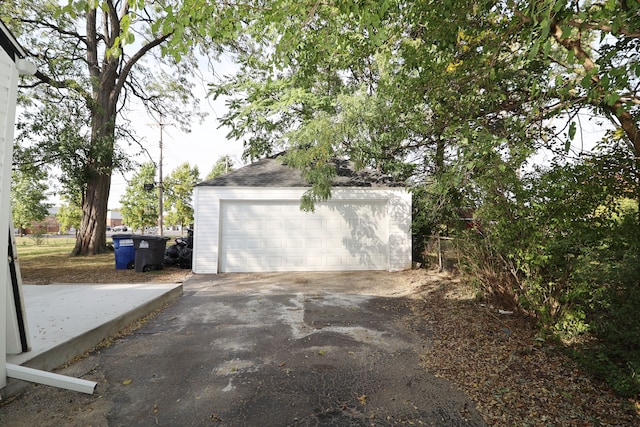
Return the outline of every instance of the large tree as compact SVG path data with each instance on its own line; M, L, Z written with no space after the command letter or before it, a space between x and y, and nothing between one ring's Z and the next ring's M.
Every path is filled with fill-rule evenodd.
M47 176L46 172L40 169L24 170L15 169L12 173L11 200L13 225L18 228L21 234L35 222L41 221L46 217L52 204L46 202L48 196L47 192L48 186L46 180Z
M338 154L409 180L414 194L414 228L428 234L453 230L462 215L474 214L476 229L457 232L463 271L495 302L533 315L552 331L577 335L590 331L612 351L596 350L595 366L613 373L609 379L629 395L638 396L640 344L632 332L638 329L639 238L638 216L640 139L637 132L640 121L640 2L633 0L537 0L533 1L475 0L416 1L396 0L351 2L275 0L248 30L257 44L240 57L243 71L213 93L236 94L224 119L235 137L245 138L248 156L256 157L288 148L289 163L302 169L313 185L306 202L330 197L330 178L335 173L328 159ZM534 167L532 158L542 148L551 151L544 165ZM589 142L587 124L609 131ZM580 142L599 145L591 152L582 149ZM636 194L631 208L621 208Z
M213 90L215 94L234 94L223 122L230 127L232 136L245 139L248 157L256 157L288 148L288 163L300 168L313 186L302 201L304 207L330 196L330 178L336 173L328 159L339 154L407 180L414 192L414 230L429 234L451 229L471 212L482 221L498 276L507 271L516 285L545 283L547 270L568 279L576 265L560 261L577 255L560 241L552 254L539 254L551 240L542 236L538 242L524 225L535 221L527 216L545 200L559 208L565 202L550 199L575 192L583 218L604 217L595 206L615 206L613 199L640 195L638 128L640 109L639 79L640 3L633 1L572 2L556 0L533 1L463 0L409 2L401 0L350 2L280 1L262 14L246 32L254 36L255 46L240 56L241 72ZM555 238L575 234L585 253L592 249L579 220L563 222L577 211L564 210L546 224ZM585 154L572 148L586 120L605 125L609 132L597 142L600 151ZM552 279L538 289L552 288L540 308L558 301L568 282ZM542 148L552 150L551 170L531 170L532 156ZM606 192L588 184L576 165L583 165ZM534 274L526 263L538 259L545 265ZM565 180L556 187L550 187L547 176ZM534 193L535 183L553 188ZM525 300L526 285L515 292ZM504 293L514 296L510 284ZM263 41L273 33L272 44Z
M128 183L126 190L120 200L122 218L124 223L133 230L140 230L144 233L145 227L154 225L157 223L159 207L159 196L157 188L154 184L155 180L156 168L154 164L150 162L142 165L139 170Z
M24 116L19 117L20 125L31 145L23 147L28 152L38 152L36 159L59 158L63 173L81 193L82 221L73 254L95 254L106 250L106 216L112 171L122 165L117 149L118 139L136 143L134 123L125 121L127 110L135 98L148 108L187 127L194 103L189 77L198 66L193 47L206 36L206 53L215 55L225 40L232 40L235 27L222 24L236 19L224 14L222 7L215 2L106 0L68 1L66 5L56 0L2 1L0 11L38 66L38 72L23 84Z
M458 174L452 181L453 188L480 170L518 170L534 151L544 145L561 153L579 133L584 114L595 115L615 129L606 142L624 146L631 157L640 154L637 131L640 102L638 95L638 2L606 0L591 2L571 2L559 0L505 2L496 0L407 2L402 0L351 2L326 2L279 0L261 14L247 32L254 35L255 47L239 57L243 64L241 73L213 91L218 94L236 94L223 121L232 128L231 136L245 138L248 156L256 157L291 146L292 164L319 171L312 178L317 181L331 172L329 167L322 172L327 155L345 154L364 163L404 176L408 173L432 180L447 171L446 165L456 165ZM317 185L314 191L318 197L328 196L325 185ZM407 159L413 167L400 166Z
M180 225L182 231L184 225L188 225L193 223L193 216L194 212L192 200L193 189L200 179L197 165L192 167L186 162L176 168L164 181L164 194L166 202L165 206L169 212L167 213L168 223L172 225Z
M234 163L228 155L224 155L218 159L210 171L204 179L209 180L230 172L234 170Z
M540 2L522 2L514 11L524 35L519 41L532 43L524 52L531 61L538 60L548 69L553 70L553 79L548 86L536 87L540 92L548 94L554 102L546 107L549 112L560 111L572 115L584 108L602 116L620 131L614 134L617 139L624 141L637 157L640 153L640 134L638 124L638 116L640 108L639 82L640 68L638 49L640 42L640 3L632 0L608 0L588 2L547 0Z

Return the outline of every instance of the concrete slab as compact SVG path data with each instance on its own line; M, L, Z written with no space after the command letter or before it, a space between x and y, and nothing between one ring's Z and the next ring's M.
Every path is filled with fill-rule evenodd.
M183 291L182 284L145 283L143 284L56 284L43 286L35 285L23 285L23 290L29 335L31 342L31 351L14 355L7 355L7 362L44 370L51 370L86 352L108 337L113 335L136 320L182 295ZM11 380L1 394L10 395L24 385L21 381Z

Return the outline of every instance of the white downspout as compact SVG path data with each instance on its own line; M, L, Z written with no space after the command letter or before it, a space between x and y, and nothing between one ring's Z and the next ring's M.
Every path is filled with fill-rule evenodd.
M87 394L93 394L98 382L75 378L22 366L6 363L6 373L7 377L56 387L81 392Z

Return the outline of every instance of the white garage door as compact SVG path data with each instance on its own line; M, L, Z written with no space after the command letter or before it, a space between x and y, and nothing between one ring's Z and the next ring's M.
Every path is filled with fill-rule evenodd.
M384 270L388 268L388 217L385 201L338 201L316 204L315 213L300 211L299 201L221 201L221 222L219 251L221 272L356 270Z

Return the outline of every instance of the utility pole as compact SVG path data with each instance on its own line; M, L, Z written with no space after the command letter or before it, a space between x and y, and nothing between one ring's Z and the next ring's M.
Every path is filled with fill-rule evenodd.
M158 234L163 237L163 128L165 124L163 120L163 116L161 113L159 125L160 131L159 152L160 150L159 159L159 203Z
M148 125L158 126L160 130L159 151L159 163L158 167L159 177L158 187L159 197L159 205L158 228L158 235L163 236L163 139L164 127L169 125L164 122L164 117L162 113L160 113L159 121L153 124Z

